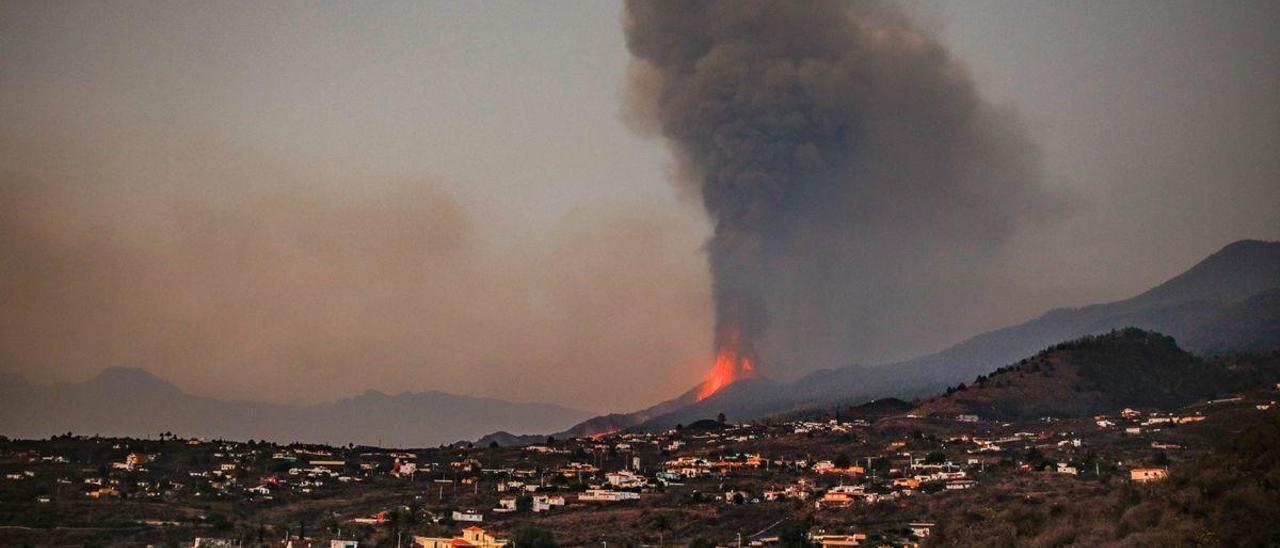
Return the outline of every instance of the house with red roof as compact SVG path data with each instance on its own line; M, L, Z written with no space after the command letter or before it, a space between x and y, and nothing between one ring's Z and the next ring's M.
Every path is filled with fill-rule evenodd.
M471 526L462 530L461 536L450 538L442 538L414 536L414 547L429 548L505 548L511 545L509 540L493 536L481 527Z

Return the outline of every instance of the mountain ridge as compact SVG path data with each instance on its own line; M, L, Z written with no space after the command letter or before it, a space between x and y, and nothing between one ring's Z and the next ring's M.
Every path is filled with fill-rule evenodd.
M1246 370L1224 359L1204 359L1181 349L1172 337L1136 328L1129 328L1098 335L1091 335L1055 345L1016 363L979 376L970 383L948 388L946 393L923 401L911 412L916 415L942 417L970 414L986 419L1014 420L1044 417L1076 417L1117 412L1124 408L1155 409L1176 408L1238 390L1268 385L1280 378L1280 362L1275 355L1262 356L1261 362Z
M458 395L442 391L407 392L391 395L372 389L338 400L307 405L291 405L242 400L226 400L189 394L162 378L140 368L107 367L88 380L39 386L18 375L7 375L0 387L0 432L13 437L45 437L70 431L89 434L144 436L166 431L204 438L249 439L406 447L425 447L471 439L497 428L558 429L591 416L590 412L550 404L509 402L499 399Z
M1190 342L1193 351L1233 351L1236 339L1203 347L1199 344L1223 338L1212 332L1226 325L1248 325L1251 320L1245 316L1261 309L1271 314L1250 342L1250 350L1266 350L1280 347L1280 308L1264 296L1280 289L1280 242L1241 240L1228 244L1167 281L1127 299L1072 308L1054 308L1027 322L978 334L941 351L909 360L870 366L849 366L820 370L783 385L772 394L755 392L737 399L725 391L658 416L630 417L631 428L651 430L665 428L724 413L734 420L746 420L822 406L846 406L888 396L909 399L928 396L1039 351L1051 345L1089 335L1129 327L1156 330ZM628 423L628 414L612 414L614 424ZM1251 310L1245 305L1255 299L1265 299Z

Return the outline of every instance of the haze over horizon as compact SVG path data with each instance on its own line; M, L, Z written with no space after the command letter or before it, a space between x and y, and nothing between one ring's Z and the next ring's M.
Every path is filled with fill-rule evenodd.
M612 2L315 4L0 2L0 235L0 370L40 382L79 381L113 365L141 367L197 395L293 403L335 400L365 391L440 391L602 411L633 410L676 394L699 382L712 361L714 309L704 244L712 231L697 194L672 181L679 172L662 140L634 133L636 121L623 115L630 65L620 5ZM879 327L913 334L908 341L843 345L824 358L763 371L779 378L852 363L880 363L924 354L983 331L1029 319L1049 309L1125 298L1164 281L1235 239L1280 240L1280 32L1280 6L1273 2L1169 2L1158 13L1123 4L1001 3L985 0L956 4L905 3L912 25L944 48L979 95L1026 138L1037 176L1056 207L1028 211L1046 218L1011 233L994 254L1000 276L975 283L966 301L919 305Z

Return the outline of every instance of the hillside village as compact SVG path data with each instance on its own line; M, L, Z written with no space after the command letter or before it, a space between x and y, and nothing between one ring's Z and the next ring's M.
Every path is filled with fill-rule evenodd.
M0 543L201 546L577 546L601 544L731 546L927 546L940 536L954 537L961 525L948 518L950 504L998 497L1102 496L1117 489L1152 490L1247 426L1278 420L1277 391L1269 386L1166 410L1138 406L1096 416L999 421L976 415L930 416L914 413L880 415L876 404L829 410L807 418L734 423L729 416L703 420L661 432L625 432L516 447L456 445L409 450L190 439L166 433L149 440L67 435L47 440L4 440L0 445Z
M1193 1L623 0L565 2L0 0L0 548L1280 548L1280 0Z

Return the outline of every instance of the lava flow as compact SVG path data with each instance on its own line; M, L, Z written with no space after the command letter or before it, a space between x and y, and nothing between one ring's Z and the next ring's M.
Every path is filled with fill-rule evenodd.
M726 344L721 347L717 354L714 367L707 373L706 378L697 395L697 400L703 400L729 384L755 375L755 369L749 357L740 353L736 344Z

